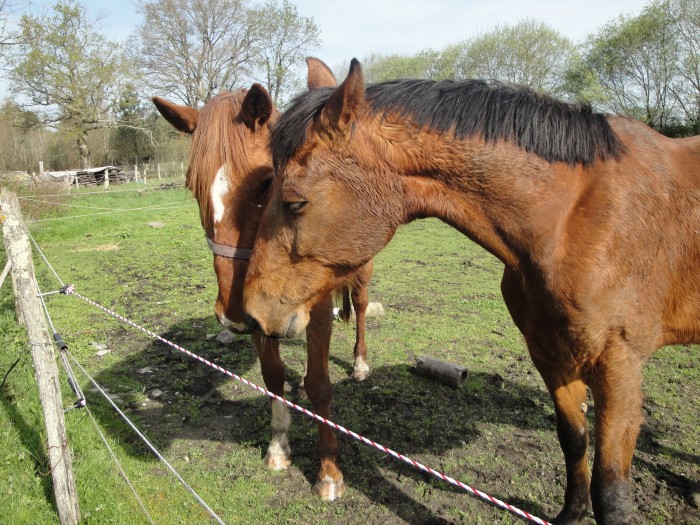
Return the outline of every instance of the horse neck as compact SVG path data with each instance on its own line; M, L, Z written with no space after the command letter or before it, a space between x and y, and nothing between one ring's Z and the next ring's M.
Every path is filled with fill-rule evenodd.
M380 147L389 172L397 174L402 181L404 222L409 222L416 218L435 217L451 225L488 250L513 269L519 269L524 258L531 259L557 236L555 229L561 225L561 221L546 219L569 212L576 196L576 176L559 173L572 170L564 165L553 165L506 142L487 144L477 138L461 140L431 132L417 132L403 141L390 140L380 144L376 142L382 133L371 133L376 146ZM558 197L556 201L550 198L555 193Z

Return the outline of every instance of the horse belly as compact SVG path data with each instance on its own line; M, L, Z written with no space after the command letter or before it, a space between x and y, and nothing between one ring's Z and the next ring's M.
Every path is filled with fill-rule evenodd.
M665 313L663 321L664 331L664 339L659 346L675 344L687 344L700 343L700 282L685 282L683 286L679 284L672 292L669 302L670 306ZM694 281L700 281L697 277Z

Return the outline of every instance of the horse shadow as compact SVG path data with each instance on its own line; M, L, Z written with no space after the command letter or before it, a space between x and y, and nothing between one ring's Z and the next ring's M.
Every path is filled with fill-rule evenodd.
M331 419L356 433L378 441L403 454L440 456L480 439L479 423L498 421L526 430L541 430L543 421L542 406L552 405L549 396L539 383L533 386L509 381L496 374L471 371L467 382L480 387L456 389L416 375L409 364L375 367L366 381L358 383L348 378L353 368L351 347L344 351L336 346L331 348L331 362L346 372L347 378L335 382ZM95 379L120 401L158 448L166 451L176 439L230 442L256 447L264 454L270 438L270 404L266 396L250 397L251 388L158 341L153 341L138 352L99 373ZM443 519L421 502L421 498L401 490L401 478L409 478L424 485L433 477L372 449L338 432L341 449L340 459L346 483L408 523L444 523ZM238 337L233 343L223 346L206 339L206 332L213 328L205 319L190 319L172 326L161 336L240 376L254 375L258 366L255 348L249 337ZM295 466L311 486L315 483L318 466L316 423L295 413L289 435ZM116 435L129 454L155 460L150 451L124 422L116 418L106 403L97 402L96 414L104 428ZM289 366L289 353L282 347L282 358L287 365L288 399L311 409L309 401L299 396L296 387L301 383L300 366ZM514 499L506 494L492 494L535 515L543 515L547 510L538 502L527 499ZM465 494L444 482L436 482L430 489ZM553 414L544 418L548 432L557 433ZM493 409L494 405L506 407L519 406L518 414ZM284 345L304 346L303 340ZM119 385L130 386L120 391Z

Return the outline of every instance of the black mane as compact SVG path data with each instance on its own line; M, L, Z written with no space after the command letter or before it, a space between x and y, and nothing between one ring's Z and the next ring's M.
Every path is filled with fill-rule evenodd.
M593 112L589 105L566 103L524 87L480 80L450 81L398 80L366 86L366 97L374 111L386 114L396 112L410 119L414 124L441 132L448 132L452 127L457 138L481 136L490 143L500 139L510 141L550 162L560 161L573 165L579 164L590 165L597 159L619 158L624 148L611 128L605 115ZM307 126L328 100L335 88L314 89L297 96L272 130L271 145L275 163L283 165L294 155L306 139Z

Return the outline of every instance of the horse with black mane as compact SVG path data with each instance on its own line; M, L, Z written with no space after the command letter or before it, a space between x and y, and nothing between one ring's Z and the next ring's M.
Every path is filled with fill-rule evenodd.
M365 86L360 64L355 59L342 86L299 94L273 129L271 143L276 172L271 198L262 218L244 289L245 310L267 336L295 336L307 325L313 298L330 290L372 258L389 242L399 225L423 217L439 217L499 258L505 264L501 287L505 302L554 401L558 435L566 463L567 481L563 508L554 522L579 523L592 507L598 524L631 524L634 509L630 491L630 467L641 423L641 367L659 346L700 343L700 137L670 140L633 119L595 113L586 105L570 105L522 87L477 81L397 81ZM584 411L588 387L595 403L595 454L591 474L588 461L589 436Z

